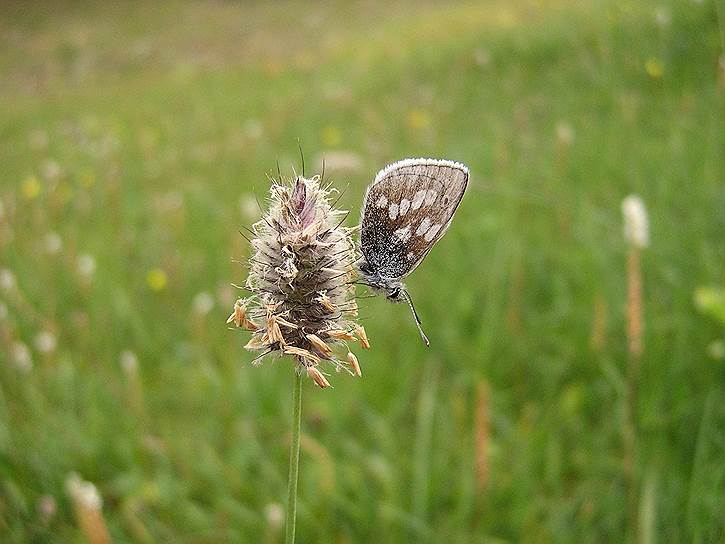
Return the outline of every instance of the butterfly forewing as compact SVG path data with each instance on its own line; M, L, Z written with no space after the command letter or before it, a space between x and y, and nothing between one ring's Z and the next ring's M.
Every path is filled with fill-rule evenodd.
M413 271L447 229L464 193L468 179L468 170L464 165L446 160L420 159L407 159L393 164L380 171L367 191L364 202L361 223L361 250L367 261L380 276L386 278L401 278Z

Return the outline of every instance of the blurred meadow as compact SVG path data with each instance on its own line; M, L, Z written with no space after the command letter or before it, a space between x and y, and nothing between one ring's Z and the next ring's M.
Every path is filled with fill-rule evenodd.
M286 175L300 169L297 139L305 152L307 174L320 171L321 157L354 226L365 187L384 164L408 156L446 157L470 165L471 183L450 230L407 283L432 343L426 350L406 309L379 298L359 300L372 350L358 353L364 377L333 376L333 390L304 383L298 542L722 542L725 537L725 326L724 5L720 0L411 2L174 2L2 2L0 16L0 542L107 542L153 543L279 542L283 538L293 365L285 358L255 368L243 347L250 335L224 325L247 272L231 259L246 259L250 248L238 230L258 220L277 159ZM630 193L640 194L650 215L650 245L641 252L644 333L638 378L631 378L627 339L627 246L622 233L621 201ZM82 498L102 498L102 515L83 513Z

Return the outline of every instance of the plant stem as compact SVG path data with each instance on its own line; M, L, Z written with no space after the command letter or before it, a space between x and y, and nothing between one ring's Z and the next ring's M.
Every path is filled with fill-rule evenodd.
M639 523L638 519L639 509L637 462L638 421L637 415L640 362L643 351L643 318L642 285L640 262L640 252L638 248L631 247L628 254L627 268L628 284L627 318L628 358L626 376L625 420L624 425L624 472L627 479L627 503L629 532L631 541L636 541Z
M293 391L293 407L292 434L290 450L289 475L288 480L288 503L286 517L286 529L285 544L293 544L295 540L295 531L297 496L297 489L299 466L300 433L301 419L301 405L302 373L295 372Z

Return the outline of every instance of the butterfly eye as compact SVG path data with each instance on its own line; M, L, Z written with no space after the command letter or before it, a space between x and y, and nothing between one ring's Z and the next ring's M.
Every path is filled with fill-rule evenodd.
M396 287L394 287L387 293L387 297L389 300L396 301L400 299L400 288Z

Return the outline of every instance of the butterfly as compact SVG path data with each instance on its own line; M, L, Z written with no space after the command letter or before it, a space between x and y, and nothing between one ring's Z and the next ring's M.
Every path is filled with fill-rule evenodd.
M465 191L469 177L469 169L464 165L450 160L421 159L405 159L391 164L379 171L374 180L368 187L363 202L360 227L360 248L362 256L356 265L364 284L385 294L388 299L394 302L407 302L414 318L419 332L425 344L430 345L410 296L401 280L417 267L448 228Z

